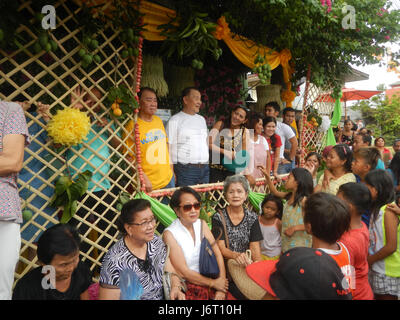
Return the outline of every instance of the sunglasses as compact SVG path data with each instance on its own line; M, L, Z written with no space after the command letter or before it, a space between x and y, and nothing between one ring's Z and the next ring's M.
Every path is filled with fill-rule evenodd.
M189 212L190 211L194 208L195 210L199 210L201 206L201 205L198 201L197 203L191 204L189 204L181 206L179 207L182 207L185 212Z

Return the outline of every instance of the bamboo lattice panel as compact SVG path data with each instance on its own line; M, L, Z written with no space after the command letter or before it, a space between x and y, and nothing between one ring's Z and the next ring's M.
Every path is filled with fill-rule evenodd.
M295 106L296 109L302 109L302 116L300 128L299 132L300 136L300 141L299 146L305 151L304 156L310 151L315 151L321 154L321 153L325 146L326 133L319 130L319 128L310 128L304 125L306 120L307 120L307 116L310 112L311 108L317 111L320 116L327 115L331 120L331 116L334 109L334 102L318 102L316 101L319 96L323 94L331 92L331 88L327 87L322 89L310 83L308 90L304 90L302 97L298 101L299 106Z
M133 113L121 123L111 115L110 110L105 104L106 92L111 86L124 84L134 94L136 67L136 62L130 59L123 60L118 56L124 45L117 38L118 34L108 25L96 36L100 46L93 52L101 57L101 63L94 63L87 69L82 68L78 52L81 47L82 33L75 15L82 10L71 1L58 1L55 5L57 16L57 28L51 32L51 37L59 46L55 52L42 51L36 54L32 47L38 38L27 26L21 25L17 32L24 40L18 50L11 52L0 51L0 99L7 101L28 101L34 104L40 102L50 105L50 111L54 114L56 110L70 105L70 97L79 85L86 94L95 88L101 92L100 99L91 94L95 104L86 108L92 124L90 140L76 149L70 149L68 159L74 178L85 167L102 177L94 185L100 193L88 191L78 203L78 211L83 213L75 216L70 222L78 227L83 241L81 255L90 263L92 271L99 266L104 255L117 238L117 231L115 224L118 212L116 208L120 191L134 193L139 183L135 164L126 160L122 153L124 147L133 152L122 138L125 126L129 120L135 121ZM49 202L54 192L54 184L60 174L66 173L65 157L67 153L66 148L59 153L54 151L51 141L47 138L45 121L35 112L26 112L26 118L32 141L31 145L25 149L24 165L19 180L19 190L23 206L33 211L33 218L21 225L22 244L20 258L16 273L17 280L38 263L35 254L37 237L51 225L58 223L62 211L49 207ZM19 8L33 18L35 13L28 1ZM105 117L109 123L103 128L93 125ZM111 148L111 139L118 141L120 148ZM96 168L92 163L103 163ZM90 143L97 141L96 148ZM107 180L112 187L107 189ZM90 197L94 203L88 203Z

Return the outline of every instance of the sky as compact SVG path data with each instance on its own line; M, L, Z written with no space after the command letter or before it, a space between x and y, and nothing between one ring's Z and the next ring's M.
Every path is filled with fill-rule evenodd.
M381 67L377 64L373 65L361 66L352 66L352 67L369 75L369 80L358 81L346 83L346 87L349 87L362 90L375 90L379 84L385 84L386 88L390 88L390 85L396 82L400 81L399 74L395 74L394 72L387 72L387 64L383 62L383 66ZM392 44L388 44L392 51L396 51L400 49L400 45Z

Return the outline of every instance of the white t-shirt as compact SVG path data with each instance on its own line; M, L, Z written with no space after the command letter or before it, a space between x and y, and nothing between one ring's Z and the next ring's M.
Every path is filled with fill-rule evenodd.
M266 151L270 150L269 149L269 146L267 140L262 135L258 135L258 137L257 141L254 141L254 139L250 139L250 140L253 144L257 145L261 143L264 145Z
M208 163L209 159L209 151L207 139L208 139L208 131L205 119L200 115L197 114L193 115L188 114L181 111L170 118L166 126L166 130L168 138L171 159L174 164L179 163L185 164L190 163Z
M282 145L282 146L280 149L280 158L283 159L284 157L284 150L285 142L290 139L296 136L291 127L281 122L277 121L275 133L279 135L281 139Z

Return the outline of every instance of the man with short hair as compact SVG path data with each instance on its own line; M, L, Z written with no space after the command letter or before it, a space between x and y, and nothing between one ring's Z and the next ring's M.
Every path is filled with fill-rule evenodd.
M393 143L393 148L394 152L393 156L396 153L400 151L400 139L395 139Z
M296 129L292 127L292 125L295 120L295 111L292 107L287 107L283 109L282 114L283 123L288 125L292 130L295 135L297 134ZM291 144L290 140L286 140L284 146L284 158L292 163L292 169L296 168L295 167L295 159L291 161L290 156ZM296 140L297 142L297 137ZM297 147L296 150L297 152Z
M183 110L170 118L166 126L166 130L168 137L172 162L174 163L174 171L177 179L176 186L185 186L209 183L209 152L207 140L208 136L208 132L205 118L198 113L202 104L201 95L200 91L194 87L188 87L183 90L182 95L182 100Z
M158 102L156 93L153 88L143 87L138 94L139 98L139 111L137 123L139 127L141 155L141 162L143 170L143 176L145 184L146 192L150 192L154 190L166 188L175 188L175 182L172 164L170 160L167 135L162 121L159 117L155 115L158 107ZM126 144L132 149L134 149L135 140L134 137L134 124L131 120L126 127L127 132L131 133L131 136L126 140ZM128 151L128 158L133 160L134 155Z
M285 159L284 154L284 148L281 148L280 153L280 163L278 169L278 174L284 174L289 173L292 169L292 161L295 161L295 157L298 144L296 136L291 127L284 123L277 121L276 129L275 133L279 135L281 139L283 145L285 145L285 142L288 141L290 142L291 146L288 156L289 160ZM268 102L265 106L265 116L270 116L274 118L278 118L280 111L280 107L278 103L274 101Z

